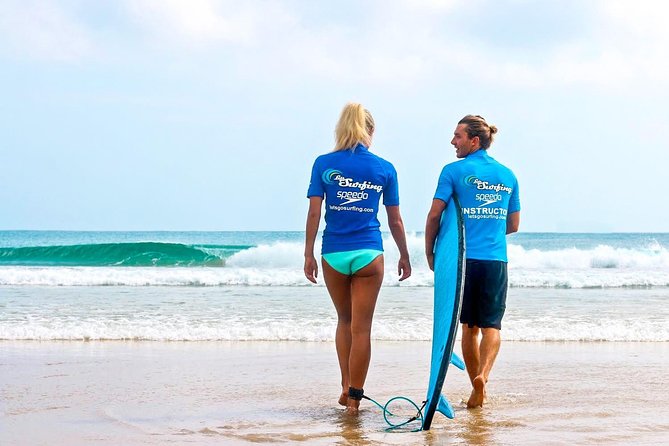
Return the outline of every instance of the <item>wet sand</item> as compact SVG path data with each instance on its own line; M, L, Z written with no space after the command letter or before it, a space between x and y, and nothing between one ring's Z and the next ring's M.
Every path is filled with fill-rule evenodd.
M669 391L664 381L669 374L669 343L559 343L505 342L488 386L488 404L482 409L466 410L465 403L470 391L466 373L450 367L444 391L456 410L454 421L437 414L430 432L388 433L380 409L364 401L359 419L345 416L336 402L341 388L333 343L305 342L70 342L2 341L0 345L0 445L175 444L245 444L282 443L286 444L417 445L427 444L500 445L539 444L547 445L664 444L669 442ZM397 394L422 402L426 392L429 351L428 342L376 342L365 392L382 403Z

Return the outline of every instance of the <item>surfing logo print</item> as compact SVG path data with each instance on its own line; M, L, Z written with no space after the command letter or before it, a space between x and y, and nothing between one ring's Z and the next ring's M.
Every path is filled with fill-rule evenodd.
M373 212L373 208L359 208L355 206L345 206L368 199L370 195L368 191L372 190L381 193L384 186L375 184L369 181L356 181L352 178L345 176L341 171L334 169L326 169L322 175L322 179L325 184L338 186L335 194L338 199L343 200L337 205L331 205L330 208L334 210L350 210L358 212Z
M479 190L493 191L497 193L501 192L512 193L512 188L507 186L502 183L492 184L487 181L482 180L478 178L474 175L469 175L463 179L464 184L470 187L474 187Z
M333 169L328 169L323 172L322 177L323 182L330 185L334 184L335 180L338 176L341 176L341 172L337 170Z

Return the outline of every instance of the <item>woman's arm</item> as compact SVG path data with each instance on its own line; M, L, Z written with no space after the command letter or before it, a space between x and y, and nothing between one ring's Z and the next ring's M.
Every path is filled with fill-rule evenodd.
M314 255L314 249L316 234L317 236L321 215L321 207L323 198L319 196L313 196L309 198L309 207L306 224L305 248L304 255L305 259L304 266L304 272L307 279L315 284L318 274L318 264Z
M437 234L438 234L441 216L446 206L446 203L440 199L433 199L432 205L427 217L425 232L425 253L430 270L434 270L434 246Z
M398 265L398 275L400 275L399 281L402 281L411 276L411 267L407 245L404 225L400 213L399 206L386 206L386 210L388 218L388 222L391 233L400 253L400 257Z

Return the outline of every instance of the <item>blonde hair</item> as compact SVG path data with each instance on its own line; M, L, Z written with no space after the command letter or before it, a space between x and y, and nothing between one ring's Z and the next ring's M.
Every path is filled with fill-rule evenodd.
M354 148L359 142L368 147L371 145L371 137L374 131L374 121L371 113L358 103L347 103L343 109L335 129L335 139L336 143L334 151L339 151Z
M488 149L494 140L494 136L498 131L497 127L493 125L489 125L484 118L478 115L467 115L460 120L458 124L464 124L467 126L466 131L469 138L471 139L478 136L480 141L480 145L482 149Z

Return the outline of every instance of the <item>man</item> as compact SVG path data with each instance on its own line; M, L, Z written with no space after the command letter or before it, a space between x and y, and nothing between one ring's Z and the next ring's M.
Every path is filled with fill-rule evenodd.
M455 147L458 160L445 166L441 173L432 205L427 218L425 233L425 246L428 265L433 271L434 265L433 250L442 212L453 195L457 196L463 210L466 246L466 274L461 316L462 330L462 351L467 370L473 389L467 404L468 408L482 407L485 401L487 381L501 344L501 321L504 313L507 287L507 258L506 235L518 231L520 216L520 207L517 181L513 172L490 157L487 152L497 131L497 127L489 125L481 116L467 115L457 124L451 144Z

